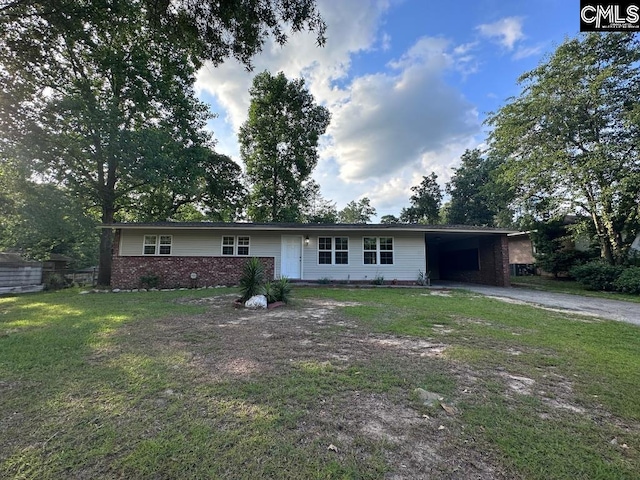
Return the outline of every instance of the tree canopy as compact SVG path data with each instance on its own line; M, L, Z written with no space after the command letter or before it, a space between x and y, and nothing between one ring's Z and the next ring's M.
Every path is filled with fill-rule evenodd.
M371 217L376 215L376 210L370 204L370 198L364 197L358 201L350 201L338 214L338 219L340 223L352 224L363 223L367 223L371 222Z
M99 20L108 24L114 19L117 25L123 21L137 22L141 12L151 34L156 33L184 49L190 56L190 60L199 63L208 59L217 65L231 56L251 68L251 58L261 51L267 39L272 38L281 45L287 42L288 32L315 31L318 45L324 45L326 26L316 6L316 0L195 0L121 0L117 2L106 0L94 0L89 2L77 0L13 0L0 6L0 34L4 34L10 28L25 21L35 21L46 27L54 35L62 34L67 36L82 31L84 25L95 25ZM21 50L28 55L28 49Z
M302 79L288 80L282 71L275 75L265 71L255 77L250 92L251 98L248 119L240 128L239 136L241 156L246 166L246 173L251 186L248 208L249 217L254 221L288 222L301 220L309 191L307 184L318 160L317 148L319 137L326 131L330 118L327 108L315 104L314 98L305 87Z
M0 243L0 249L18 252L27 258L43 261L49 259L51 254L61 254L72 258L72 266L77 268L96 265L98 254L99 235L97 215L84 200L74 196L72 192L52 184L31 182L25 175L8 162L3 164L0 170Z
M639 154L640 110L640 43L637 36L620 33L601 34L594 33L565 41L548 60L520 78L522 92L489 118L488 122L493 128L490 138L490 147L494 154L506 159L504 179L516 188L517 203L523 211L543 210L560 215L573 212L587 214L593 222L603 257L611 263L624 261L629 246L640 229L640 159Z
M433 172L428 176L423 176L423 180L419 185L411 187L411 191L415 193L410 198L411 205L407 208L403 208L400 215L400 220L405 223L414 223L437 224L439 221L439 214L442 201L442 192L437 182L437 175Z
M498 181L501 165L497 158L484 155L480 149L465 150L461 158L461 165L454 169L454 173L450 181L446 186L446 192L451 196L446 211L446 222L452 224L486 226L508 226L511 222L511 212L508 207L511 199L510 190L499 184Z

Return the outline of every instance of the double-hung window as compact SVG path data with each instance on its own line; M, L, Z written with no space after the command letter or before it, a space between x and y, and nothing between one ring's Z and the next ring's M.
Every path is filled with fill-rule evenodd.
M349 241L348 237L318 237L318 264L325 265L333 264L340 265L347 265L349 262Z
M222 256L249 256L250 236L222 236Z
M143 243L143 255L171 255L172 247L172 235L145 235Z
M393 237L363 237L363 263L366 265L391 265L394 263L393 242Z

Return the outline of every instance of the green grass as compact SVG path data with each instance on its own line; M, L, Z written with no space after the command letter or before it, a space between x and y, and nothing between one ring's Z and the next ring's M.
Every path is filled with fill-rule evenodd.
M527 306L505 304L500 301L457 292L450 297L427 296L415 290L335 290L311 291L305 294L361 302L360 306L346 307L345 311L371 326L375 331L400 335L434 337L443 325L451 330L441 339L453 346L447 351L450 360L467 364L487 375L481 389L486 391L473 401L463 401L465 427L475 441L481 438L485 447L504 457L506 463L526 478L636 478L640 467L639 443L640 439L640 401L637 394L640 381L640 329L636 326L610 321L596 321L550 312ZM560 377L571 382L571 402L588 413L584 417L566 411L550 408L533 396L517 395L505 400L503 382L496 383L495 371L504 371L531 378L553 399L554 382ZM608 442L614 438L633 447L624 451ZM615 422L603 420L602 415L614 417ZM522 352L516 357L512 351Z
M0 478L296 478L381 478L400 467L389 463L387 452L396 447L362 434L349 439L317 417L319 409L348 403L353 393L381 395L432 416L442 413L425 410L411 394L416 386L440 393L460 410L449 427L458 433L449 440L461 452L471 447L491 457L511 478L636 478L640 467L640 399L640 329L632 325L572 317L459 292L443 298L418 289L312 289L294 289L292 312L302 312L305 298L354 302L340 309L341 315L357 324L349 335L388 335L401 339L421 338L448 346L442 357L430 359L400 355L385 350L341 364L298 352L274 361L275 368L253 375L217 378L214 366L195 362L199 358L219 358L227 348L205 322L211 315L240 316L242 311L230 309L222 311L175 302L180 297L196 298L229 293L228 289L196 291L80 295L75 290L0 298ZM505 374L532 378L536 386L531 394L508 393ZM339 341L346 327L333 326L319 332L319 341ZM563 401L587 412L583 415L553 407L551 401ZM180 322L189 320L197 327L180 330ZM339 454L326 450L329 444L336 444ZM461 372L471 372L475 380L469 380Z
M616 300L621 300L640 303L640 296L616 292L592 291L586 289L576 281L565 279L557 279L552 277L536 276L519 276L511 278L512 286L529 288L546 291L579 295Z

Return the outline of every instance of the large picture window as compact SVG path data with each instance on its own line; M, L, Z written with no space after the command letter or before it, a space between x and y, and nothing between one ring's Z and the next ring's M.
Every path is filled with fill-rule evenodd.
M347 265L349 262L349 241L348 237L318 237L318 264L325 265L335 264L338 265Z
M393 237L363 237L363 263L366 265L392 265L394 262L393 241Z
M248 256L250 249L250 236L222 236L222 256Z
M143 242L143 255L171 255L172 247L172 235L145 235Z

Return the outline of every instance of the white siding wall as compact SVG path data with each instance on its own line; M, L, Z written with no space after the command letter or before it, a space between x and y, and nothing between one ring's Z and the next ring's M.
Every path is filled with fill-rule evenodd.
M342 235L338 233L309 235L310 239L309 245L303 248L303 257L304 261L303 270L305 279L316 280L325 278L335 280L370 281L377 277L383 277L385 281L398 280L412 281L417 279L420 270L425 271L426 266L424 234L419 232L376 232L372 231L363 233L359 232L351 232ZM349 237L349 265L322 265L318 263L318 240L320 236ZM393 237L393 265L364 265L363 237Z
M172 256L221 256L221 244L223 236L250 236L250 256L275 257L275 275L279 278L281 269L281 235L300 235L303 240L309 234L309 244L302 247L302 279L315 280L326 278L334 280L370 281L379 276L383 277L385 281L398 280L415 280L420 270L425 271L426 266L424 234L419 232L374 232L322 233L295 231L262 232L254 230L243 231L239 230L176 230L151 229L147 230L122 230L120 240L120 256L142 256L144 235L172 235ZM318 236L349 237L349 265L318 265ZM394 265L365 265L363 257L363 238L364 237L394 237Z

